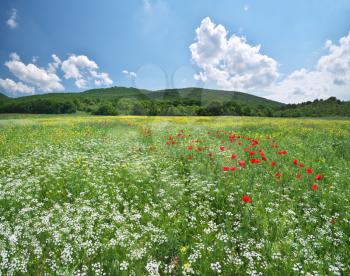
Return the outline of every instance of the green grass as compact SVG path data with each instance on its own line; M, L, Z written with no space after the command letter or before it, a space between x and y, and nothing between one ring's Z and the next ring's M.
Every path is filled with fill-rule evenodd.
M138 117L48 116L14 117L6 116L0 118L0 270L4 274L70 274L155 275L159 274L238 275L298 275L302 273L311 275L342 274L350 274L350 193L349 189L350 171L350 121L331 119L277 119L233 117ZM248 162L252 157L261 160L260 148L268 160L255 165ZM223 171L224 166L237 166L237 171ZM241 198L248 194L253 202L245 204ZM246 161L247 165L241 168L237 163L238 159ZM248 138L258 139L259 144L254 147ZM294 165L294 159L305 164L304 168ZM313 168L313 174L306 174L305 168ZM318 189L313 191L311 185L318 183ZM315 181L316 174L323 176L321 180ZM289 153L283 156L277 153L285 150ZM237 154L237 159L230 159L231 154ZM277 161L277 166L271 166L271 161ZM279 178L275 176L278 172L283 175Z

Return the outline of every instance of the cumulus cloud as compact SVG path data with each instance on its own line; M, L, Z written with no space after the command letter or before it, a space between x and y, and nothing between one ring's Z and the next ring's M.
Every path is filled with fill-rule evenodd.
M326 41L325 48L328 52L324 55L320 57L315 67L311 70L302 69L294 71L290 75L278 82L272 85L267 91L270 92L269 98L285 102L300 102L309 100L313 100L316 98L327 98L331 96L336 96L343 99L349 99L350 85L350 32L348 35L341 38L337 45L330 41Z
M94 61L89 59L86 55L72 55L67 59L62 62L61 68L64 73L64 77L67 79L75 79L75 85L79 88L84 88L91 82L98 86L109 85L113 83L108 74L103 72L98 72L99 67Z
M18 26L17 19L17 11L16 9L12 9L9 19L6 22L6 24L12 29L16 28Z
M317 71L323 72L331 74L334 78L333 83L337 85L342 85L346 84L350 82L350 33L346 36L342 37L339 41L339 45L334 44L329 40L325 43L325 47L328 51L328 55L322 56L318 61L316 68Z
M20 80L26 83L33 85L43 92L49 92L61 90L64 90L64 88L60 82L60 78L54 73L47 70L43 68L40 68L35 65L31 63L25 64L21 61L19 56L15 53L11 53L9 61L5 62L5 66Z
M52 55L51 56L53 60L53 62L49 63L48 66L47 71L51 73L56 73L56 71L59 67L61 64L62 63L60 59L57 55L54 54Z
M200 25L196 30L196 41L189 46L191 53L193 63L199 67L200 72L194 76L196 79L204 82L213 81L220 87L224 89L251 91L267 87L273 83L278 78L278 63L272 58L260 52L261 45L253 46L249 45L244 37L240 37L235 35L228 37L228 33L224 26L213 23L209 17L203 19Z
M326 54L320 57L314 68L309 70L302 68L282 77L279 72L278 63L272 58L261 53L260 45L254 46L249 45L244 37L233 35L229 37L227 31L224 26L214 24L209 17L203 19L196 31L196 40L190 47L192 62L199 68L199 72L194 75L195 79L204 82L214 82L219 88L231 90L239 90L252 93L259 92L271 99L288 103L305 101L334 96L343 99L350 100L350 33L340 39L338 43L326 41L325 46Z
M11 94L16 95L19 93L30 94L34 94L34 88L26 85L21 82L16 82L10 79L6 78L7 79L1 79L0 77L0 87L1 87L7 91L13 93Z

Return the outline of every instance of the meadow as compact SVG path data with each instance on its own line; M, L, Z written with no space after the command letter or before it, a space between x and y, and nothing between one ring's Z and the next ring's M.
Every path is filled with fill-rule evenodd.
M117 117L93 116L27 116L1 115L0 123L0 275L43 275L47 274L64 275L317 275L350 275L350 119L296 119L237 117L153 117L121 116Z

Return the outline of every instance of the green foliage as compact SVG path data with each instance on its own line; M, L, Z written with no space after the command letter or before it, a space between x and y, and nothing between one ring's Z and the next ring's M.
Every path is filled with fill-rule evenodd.
M134 88L116 87L102 89L95 89L80 93L55 93L14 98L9 98L0 93L0 113L41 113L50 114L73 113L77 111L82 111L98 115L147 115L154 116L158 115L187 116L250 116L273 117L311 117L350 116L350 103L341 101L333 97L326 100L318 100L297 104L283 104L255 96L239 92L195 88L173 89L154 91L142 90Z
M109 103L104 103L106 104L101 105L94 114L97 115L116 115L118 114L115 108Z

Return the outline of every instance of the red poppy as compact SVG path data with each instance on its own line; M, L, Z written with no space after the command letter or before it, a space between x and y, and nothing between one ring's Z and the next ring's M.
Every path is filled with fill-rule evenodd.
M258 140L252 140L252 141L251 145L254 146L260 143L259 142Z
M302 163L300 163L299 166L300 168L304 168L305 165Z
M253 164L259 164L261 161L258 159L250 159L250 162Z
M208 155L209 157L213 157L213 153L209 153Z
M275 176L277 178L279 178L283 175L280 173L276 173Z
M173 146L176 142L174 141L172 141Z
M235 171L237 168L234 166L232 166L231 169L231 171Z
M254 155L255 153L255 151L251 150L249 153L249 155Z
M232 159L236 159L237 157L237 155L235 154L233 154L229 157Z
M294 165L298 165L298 160L294 160L293 163Z
M317 184L313 184L311 187L312 190L316 191L318 189L318 185Z
M263 156L266 154L262 151L259 151L260 156L264 157Z
M251 203L252 202L251 198L247 195L245 195L242 197L242 201L246 203Z
M169 141L167 141L166 144L169 145L172 143Z
M323 177L319 174L318 173L315 177L315 181L316 179L317 181L322 179Z
M301 174L297 174L296 177L297 179L301 179L302 175Z
M246 162L242 160L241 160L239 161L238 162L239 166L245 166L246 164Z
M225 147L224 146L220 146L220 150L223 151L225 150Z
M229 171L231 169L227 166L224 166L223 169L223 171Z
M188 145L188 150L192 150L193 148L193 146L191 144L189 147Z
M312 168L308 168L307 170L306 168L306 173L311 174L313 173L313 169Z
M267 161L267 159L264 155L262 158L263 161Z
M278 154L281 155L286 155L288 153L285 149L284 151L279 151Z
M188 155L188 160L192 160L193 158L193 156L192 155Z
M272 161L274 162L271 162L271 166L276 166L277 162L276 161Z

